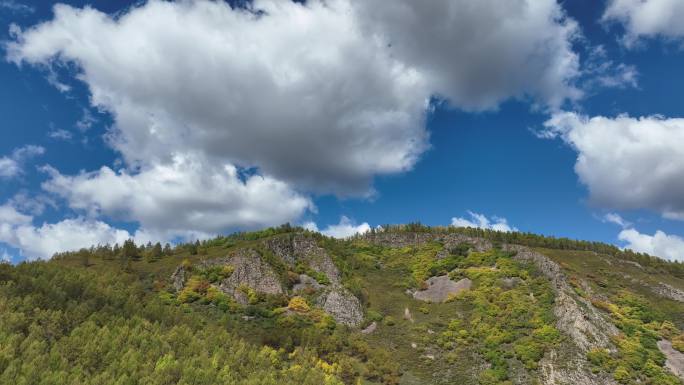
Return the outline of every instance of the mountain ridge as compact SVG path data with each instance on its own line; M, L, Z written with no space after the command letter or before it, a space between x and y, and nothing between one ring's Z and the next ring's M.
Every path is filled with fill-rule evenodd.
M134 296L140 302L130 312L142 322L173 329L171 319L189 319L191 334L202 334L196 323L220 330L227 338L272 355L271 364L261 364L262 374L238 374L261 361L255 358L230 366L233 377L221 377L219 367L197 365L207 383L304 383L316 377L316 383L417 384L461 382L465 384L681 384L684 316L682 265L596 243L466 228L432 228L416 224L389 226L340 241L289 225L168 248L159 256L160 245L101 247L58 255L51 261L2 266L0 273L3 326L14 313L31 314L21 334L2 329L5 341L29 339L42 318L18 302L46 295L35 282L54 273L84 275L95 281L108 277L103 289L120 296L125 293L110 289L125 281L136 287ZM198 358L198 352L185 354L178 348L150 355L157 358L154 367L135 366L140 374L127 374L129 383L193 383L183 365ZM97 305L47 343L51 350L68 343L68 338L99 313L98 330L111 328L113 316ZM436 278L455 283L468 280L467 289L452 292L444 302L422 302L414 293L425 292ZM0 378L18 383L27 378L15 361L27 359L27 352L15 346L13 353L0 356ZM63 370L83 383L98 383L93 376L110 374L114 384L124 378L116 368L81 365L79 374ZM67 295L52 310L70 319L68 300L87 308L86 290L77 298ZM163 360L178 367L170 382L159 382L151 375ZM207 339L205 350L222 344ZM52 285L62 289L66 283L52 279ZM41 370L43 380L57 371ZM29 278L24 270L33 271L36 278Z

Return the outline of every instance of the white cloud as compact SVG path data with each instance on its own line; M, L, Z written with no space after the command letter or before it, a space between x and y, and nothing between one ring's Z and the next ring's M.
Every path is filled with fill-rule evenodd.
M324 229L319 231L318 226L313 222L308 222L301 226L310 231L314 231L319 232L327 236L342 239L350 237L357 234L363 234L371 230L370 225L366 222L356 225L352 220L345 216L341 216L339 224L329 225Z
M0 157L0 178L5 178L7 179L15 177L23 173L23 163L27 160L38 155L42 155L45 151L44 147L33 145L27 145L22 147L21 147L14 150L11 155Z
M170 162L168 153L199 153L216 164L232 163L240 167L257 167L266 174L309 189L347 194L365 194L373 175L401 172L410 169L428 145L424 123L428 94L422 74L393 58L380 41L364 36L346 1L311 1L304 5L288 1L257 1L253 5L255 11L231 8L226 2L195 1L172 2L150 1L114 18L91 8L77 9L64 5L55 6L55 19L16 35L17 41L7 46L10 60L48 66L56 62L76 63L83 72L78 76L90 87L92 105L113 115L116 124L110 133L110 143L122 153L128 165Z
M14 13L23 14L29 14L35 12L35 8L31 6L18 2L14 0L0 0L0 10L4 9Z
M608 213L603 216L602 221L607 222L615 224L623 228L631 227L631 223L623 218L619 214L615 213Z
M39 227L27 224L9 227L5 224L0 225L0 241L10 245L21 250L24 257L30 260L37 259L48 259L58 252L77 250L99 244L123 243L126 239L132 238L131 234L124 230L116 229L103 222L79 218L74 219L66 219L59 222L50 224L46 223Z
M48 136L53 139L62 140L69 140L73 137L72 133L64 129L53 129L48 132Z
M47 169L51 176L43 185L44 189L66 199L71 208L86 213L91 217L106 216L112 218L139 222L144 231L161 234L196 237L188 231L212 234L237 228L255 228L280 224L293 221L313 206L309 199L295 192L286 184L269 177L256 175L241 177L235 167L228 165L216 169L201 159L177 155L171 164L159 164L144 168L134 175L124 171L116 172L106 166L97 171L71 176L66 176L53 169Z
M76 79L88 85L91 107L110 114L114 123L107 135L108 143L121 154L126 171L114 172L108 167L78 175L63 175L55 170L44 188L65 198L73 208L93 219L102 216L136 221L149 234L209 233L231 227L253 227L292 221L312 206L303 192L330 192L340 195L368 195L374 176L409 171L429 145L425 120L432 94L446 99L454 107L472 110L494 109L502 102L513 97L532 100L538 105L555 108L582 95L575 84L582 75L577 54L571 49L579 29L555 0L482 1L436 0L425 4L407 0L393 2L336 0L310 0L304 4L288 1L256 0L245 8L231 8L227 1L171 1L149 0L112 16L88 7L80 9L61 4L55 6L53 19L23 31L17 25L11 28L12 41L5 46L8 60L47 69L48 78L64 92L70 87L57 79L55 68L65 65L78 68ZM260 174L242 180L236 171L248 168ZM92 121L85 115L79 128L85 130Z
M424 73L430 84L431 91L450 100L453 105L472 110L492 109L507 98L530 96L543 104L556 107L566 100L580 98L581 92L572 84L580 74L579 58L571 47L579 32L576 22L566 16L561 6L554 0L528 0L510 1L488 0L438 0L434 1L397 0L393 1L358 1L367 28L378 34L391 45L390 51L402 60Z
M656 211L669 218L684 217L684 145L684 119L668 118L657 116L634 118L624 115L613 118L599 116L590 118L570 112L557 113L545 123L546 130L540 134L545 138L560 137L577 151L578 155L575 170L581 182L588 187L591 199L594 203L603 207L619 209L635 209L644 208Z
M623 24L626 33L622 40L628 48L638 43L640 38L663 37L667 39L679 39L684 38L684 24L680 21L684 20L684 3L680 0L612 0L602 16L603 22L618 22Z
M453 217L450 224L455 227L467 227L487 229L506 232L517 231L517 228L509 226L506 218L492 216L490 220L485 215L469 211L468 210L469 219L462 217Z
M656 231L654 235L643 234L631 228L622 230L618 236L620 240L626 242L626 248L674 261L684 261L684 238L674 235L669 235L660 230Z

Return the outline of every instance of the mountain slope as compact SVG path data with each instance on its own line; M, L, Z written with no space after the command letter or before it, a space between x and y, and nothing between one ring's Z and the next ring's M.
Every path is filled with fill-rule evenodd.
M530 234L490 232L476 229L432 228L409 226L384 226L385 230L341 241L287 226L162 249L161 245L104 247L56 256L52 261L0 266L0 383L25 384L598 384L682 384L684 366L684 268L675 264L601 244L540 237Z

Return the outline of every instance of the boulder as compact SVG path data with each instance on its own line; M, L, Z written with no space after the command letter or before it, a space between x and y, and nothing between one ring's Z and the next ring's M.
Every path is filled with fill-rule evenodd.
M361 304L357 297L353 295L350 291L340 285L334 285L326 290L318 299L317 303L323 310L329 314L340 324L352 327L356 327L360 325L363 319L363 312Z

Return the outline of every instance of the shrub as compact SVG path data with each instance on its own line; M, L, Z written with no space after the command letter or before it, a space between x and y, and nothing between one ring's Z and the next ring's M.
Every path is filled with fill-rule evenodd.
M310 311L310 307L307 302L305 298L298 296L296 296L291 299L290 300L288 304L288 309L292 310L293 311L301 313L306 313Z

